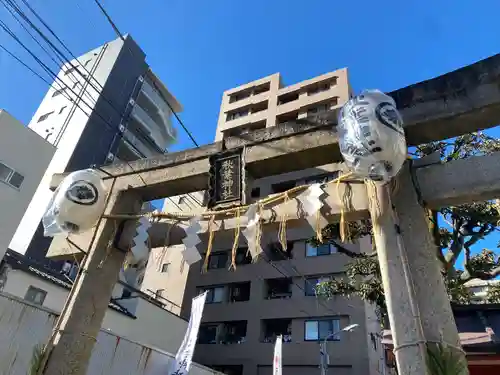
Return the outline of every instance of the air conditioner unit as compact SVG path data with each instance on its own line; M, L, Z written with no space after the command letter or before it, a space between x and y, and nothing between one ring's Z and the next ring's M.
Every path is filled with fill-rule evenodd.
M138 80L140 81L138 82L144 82L144 77L143 76L139 76Z
M106 161L110 161L110 162L114 160L115 156L113 153L108 153L106 160Z
M119 131L122 133L124 133L125 130L125 126L121 124L119 126Z

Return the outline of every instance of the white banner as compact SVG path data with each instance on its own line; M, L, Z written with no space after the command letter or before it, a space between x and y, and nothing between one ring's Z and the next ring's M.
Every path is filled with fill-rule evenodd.
M282 375L282 337L283 336L279 335L276 340L274 351L273 370L273 375Z
M188 374L191 364L197 339L207 293L207 290L204 293L192 299L191 315L185 336L168 373L170 375L184 375Z

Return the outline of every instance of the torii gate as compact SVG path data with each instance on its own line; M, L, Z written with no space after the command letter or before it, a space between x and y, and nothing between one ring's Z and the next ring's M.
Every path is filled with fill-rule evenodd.
M399 188L391 195L388 189L357 183L343 182L341 188L351 190L348 203L339 201L336 194L330 194L326 200L328 221L338 221L343 204L347 220L372 217L379 227L374 233L382 274L400 374L428 374L422 344L439 341L459 348L458 335L441 274L435 258L435 246L428 230L425 211L419 202L424 201L429 209L500 197L500 153L442 164L420 160L411 171L407 164L399 176ZM241 150L247 171L254 179L341 161L333 114L317 123L287 124L253 132L241 138L234 137L198 148L133 162L102 167L103 177L111 192L105 215L138 214L143 202L207 189L211 168L210 159L228 150ZM409 146L440 140L496 126L500 119L500 54L436 78L391 92L402 115ZM43 374L85 375L89 359L125 255L122 249L128 248L135 233L135 222L128 221L114 243L116 220L102 219L95 231L70 238L75 245L87 252L85 263L61 314L59 327L49 345L52 349ZM300 224L296 200L291 200L264 214L264 225L274 225L277 216L287 212L289 225ZM82 256L75 248L68 248L65 241L55 239L48 255L53 257ZM164 232L170 224L155 224L150 232L153 247L163 245ZM171 244L180 243L185 234L181 227L175 227L171 235ZM373 205L373 195L389 205L387 211ZM226 219L218 231L231 231L235 223ZM55 189L64 175L55 175L50 188ZM419 198L414 185L418 180ZM406 256L402 257L401 248L405 249Z

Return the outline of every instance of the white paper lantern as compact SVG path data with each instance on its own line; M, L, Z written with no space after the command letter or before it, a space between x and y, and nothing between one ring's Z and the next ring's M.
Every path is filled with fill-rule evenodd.
M53 236L60 233L69 233L76 234L87 231L96 225L105 208L106 190L102 180L98 173L91 169L87 169L74 172L65 177L55 192L47 210L42 220L44 228L44 236Z
M363 91L363 93L349 100L340 111L338 124L339 142L340 150L348 167L358 175L376 181L387 182L398 173L407 157L407 147L403 127L402 119L392 98L377 90Z

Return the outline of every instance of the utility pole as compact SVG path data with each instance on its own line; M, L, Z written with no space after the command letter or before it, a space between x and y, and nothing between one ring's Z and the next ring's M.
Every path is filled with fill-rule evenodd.
M328 369L329 363L330 365L330 360L329 355L327 349L327 345L328 339L337 335L343 332L351 332L360 325L356 323L347 326L342 329L330 334L320 341L320 363L321 375L327 375Z
M327 349L325 340L321 340L320 343L320 363L321 375L327 375L328 369L328 365L329 363Z
M103 219L95 230L93 241L65 307L56 325L56 329L47 346L45 365L38 373L49 375L86 375L90 356L102 324L103 319L108 307L113 289L124 261L127 249L115 249L111 240L115 237L117 230L117 221ZM110 192L111 196L108 205L107 214L122 214L139 213L142 203L137 193L121 192L117 194Z

